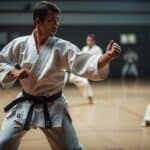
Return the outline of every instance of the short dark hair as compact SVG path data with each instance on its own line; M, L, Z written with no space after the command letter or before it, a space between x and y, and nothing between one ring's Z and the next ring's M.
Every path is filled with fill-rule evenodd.
M96 40L96 35L92 33L93 34L87 34L87 37L91 37L95 42Z
M45 18L48 14L48 11L50 11L60 14L61 12L60 8L56 6L57 5L49 1L41 1L37 3L34 8L33 12L33 16L34 26L35 24L35 19L38 18L42 20L43 22Z

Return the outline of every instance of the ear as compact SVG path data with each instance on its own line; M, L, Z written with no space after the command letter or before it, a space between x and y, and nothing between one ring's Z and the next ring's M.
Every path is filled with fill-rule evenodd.
M41 20L38 18L35 19L35 24L38 25L42 24L41 23Z

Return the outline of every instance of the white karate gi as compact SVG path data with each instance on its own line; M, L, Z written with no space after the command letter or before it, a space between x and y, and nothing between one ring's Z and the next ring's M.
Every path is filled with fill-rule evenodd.
M103 52L102 48L97 45L93 45L90 49L88 46L84 46L82 49L83 52L86 52L92 54L97 54L102 55L103 53Z
M65 84L66 86L67 82L75 85L79 88L82 94L85 98L92 97L93 97L93 91L91 86L87 78L82 77L75 75L72 73L70 73L66 72L65 77Z
M147 106L144 117L145 122L146 121L150 121L150 102Z
M31 73L29 77L20 81L22 89L28 93L32 95L38 96L50 96L55 94L62 90L64 83L64 77L65 75L64 70L67 70L74 73L74 74L88 78L92 80L99 80L103 79L107 76L109 68L108 65L103 68L99 69L98 66L98 60L100 59L100 55L93 55L86 53L81 53L77 47L71 43L62 39L55 37L49 37L43 46L39 54L38 55L35 43L34 34L26 36L20 37L13 40L0 51L0 80L1 86L6 87L11 87L16 81L8 75L8 72L14 69L16 64L19 64L21 68L30 68ZM52 122L52 129L46 129L44 124L43 107L41 106L35 106L33 114L32 121L31 125L35 127L40 127L47 137L52 149L66 149L64 150L82 149L82 148L78 141L73 125L64 112L64 108L68 109L65 101L65 97L63 96L56 100L53 104L49 104L49 112ZM26 133L23 129L23 125L32 102L26 101L17 105L9 111L0 131L0 150L16 150L20 142L21 137ZM18 93L18 97L21 96L22 93Z
M92 97L93 97L93 91L91 86L88 80L89 79L83 78L85 77L80 77L71 73L66 73L65 78L65 85L68 82L73 84L75 85L81 90L82 94L85 98ZM84 46L82 49L82 52L89 53L89 54L102 55L103 53L102 49L98 46L97 45L93 45L90 49L88 46Z

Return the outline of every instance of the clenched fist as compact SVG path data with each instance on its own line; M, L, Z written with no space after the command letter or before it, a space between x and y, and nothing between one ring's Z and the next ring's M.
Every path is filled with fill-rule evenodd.
M11 76L15 79L19 80L20 79L24 79L29 77L30 73L28 69L23 69L17 70L19 69L15 69L9 72L10 77Z
M120 57L121 52L121 48L115 41L111 40L107 46L106 51L104 54L105 55L102 55L99 61L99 67L101 68L108 64L113 60L117 58L119 55Z
M112 60L118 57L121 53L121 48L117 43L112 40L111 40L108 45L106 49L106 54L110 59L111 60Z

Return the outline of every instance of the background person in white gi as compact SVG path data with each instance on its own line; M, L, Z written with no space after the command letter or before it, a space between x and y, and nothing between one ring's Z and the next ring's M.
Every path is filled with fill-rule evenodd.
M53 150L80 150L84 148L79 143L76 133L68 113L65 97L61 93L64 83L65 69L77 75L85 77L94 80L98 80L105 79L107 76L109 68L109 63L114 59L120 55L120 46L113 41L109 43L105 54L101 56L99 55L94 55L80 52L76 46L69 42L54 36L57 30L59 22L59 16L60 10L56 5L47 1L42 1L37 3L33 11L34 29L32 34L25 36L16 38L3 48L0 54L0 82L2 87L11 87L17 79L20 81L23 91L17 95L17 99L13 101L13 105L18 99L21 100L11 107L5 107L5 111L9 110L1 128L0 135L0 150L16 150L18 147L22 136L32 127L38 127L44 132ZM20 65L20 69L15 68L16 63Z
M96 55L97 54L102 55L103 53L103 51L101 47L97 45L96 44L96 38L95 34L88 34L86 38L86 47L85 45L82 49L83 52L92 53L90 54L95 54Z
M150 127L150 102L147 106L144 117L144 120L141 125L143 127Z
M89 104L94 104L93 95L93 91L89 81L88 80L88 79L81 77L78 76L71 73L67 72L65 76L65 85L68 81L68 83L71 83L77 86L81 91L83 95L87 100L88 98ZM96 44L96 36L93 34L88 34L86 38L86 47L85 45L82 49L83 52L97 55L102 55L103 53L102 49L98 46Z

